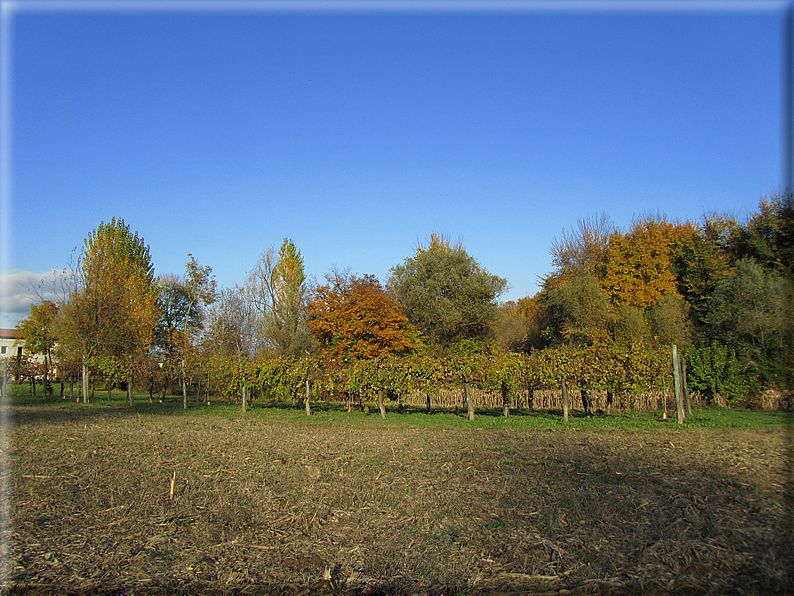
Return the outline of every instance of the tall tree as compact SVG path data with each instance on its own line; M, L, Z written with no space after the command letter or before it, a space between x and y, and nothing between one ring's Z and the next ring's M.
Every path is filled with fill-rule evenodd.
M57 339L55 328L55 322L58 311L58 307L51 301L45 300L40 304L31 306L29 317L20 322L17 328L24 343L25 353L40 354L44 357L44 378L43 382L44 396L47 396L49 377L49 372L52 362L52 352Z
M158 292L148 246L120 219L113 218L110 223L102 223L85 239L79 262L77 283L64 308L61 328L64 342L81 355L83 360L83 395L85 401L88 396L87 366L92 359L101 358L107 367L116 370L128 362L131 370L131 358L146 351L151 343L158 318L157 298ZM131 402L131 390L128 395Z
M404 353L415 345L411 327L399 304L381 286L380 282L371 275L357 277L338 272L327 275L328 284L315 288L307 309L309 326L320 344L321 355L330 360L345 360L368 359L383 355Z
M497 318L497 307L496 298L507 289L507 281L490 273L469 256L460 243L453 247L448 240L437 234L432 234L428 245L418 247L413 257L392 268L388 287L403 306L404 311L411 323L418 327L433 347L443 349L455 340L484 337Z
M246 294L259 313L260 317L260 330L264 345L269 346L276 355L300 356L310 349L309 335L305 320L306 280L302 255L291 239L285 238L277 256L273 246L263 252L254 268L250 271L246 285Z
M201 329L203 321L203 311L193 301L183 279L172 274L159 277L158 283L159 289L158 304L160 315L153 342L153 353L159 360L168 379L177 378L178 374L171 376L173 372L181 369L180 348L183 342L183 327L187 316L187 329Z
M201 309L205 306L211 304L217 299L216 282L212 275L212 268L208 266L200 266L192 254L188 254L190 259L187 263L183 286L189 300L182 323L181 360L181 373L183 400L183 408L187 410L187 392L186 369L187 355L193 345L192 333L198 326L191 328L189 324L192 316L201 318ZM194 309L198 309L198 314L194 314Z

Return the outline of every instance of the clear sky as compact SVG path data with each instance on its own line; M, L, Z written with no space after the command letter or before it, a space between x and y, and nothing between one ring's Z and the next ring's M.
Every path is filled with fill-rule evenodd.
M439 4L356 10L331 2L328 9L281 10L272 4L250 4L235 12L187 4L170 11L147 9L120 11L73 2L58 10L22 1L4 5L5 201L3 213L5 328L26 314L30 296L19 281L65 267L72 252L100 222L120 217L149 244L157 274L183 273L188 252L212 268L221 287L243 283L262 250L290 236L304 256L307 273L320 279L334 265L387 280L390 268L402 262L433 231L459 240L480 265L510 281L504 300L535 294L540 277L551 270L549 250L552 240L581 217L605 211L625 229L635 215L660 211L672 219L700 219L706 212L727 211L743 216L755 210L760 198L782 190L782 4L745 3L744 9L697 10L684 1L679 9L645 10L640 2L612 10L606 5L524 4L526 10L438 9Z

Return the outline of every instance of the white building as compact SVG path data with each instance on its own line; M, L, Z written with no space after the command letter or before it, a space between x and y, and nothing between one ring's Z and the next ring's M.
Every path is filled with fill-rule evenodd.
M0 357L15 357L23 355L23 348L19 333L16 329L0 329Z

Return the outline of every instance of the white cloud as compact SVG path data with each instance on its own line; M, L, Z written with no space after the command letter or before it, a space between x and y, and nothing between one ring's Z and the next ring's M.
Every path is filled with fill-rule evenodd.
M63 300L65 289L65 283L71 276L71 271L64 269L41 273L36 273L20 270L12 270L8 273L0 275L0 328L13 328L20 321L29 315L31 305L39 303L44 300L50 300L57 302Z

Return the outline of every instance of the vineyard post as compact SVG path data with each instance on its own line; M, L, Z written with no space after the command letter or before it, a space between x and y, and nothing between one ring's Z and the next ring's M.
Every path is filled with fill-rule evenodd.
M568 422L569 416L569 398L566 384L564 377L562 380L562 397L563 419L564 422Z
M386 411L384 401L384 391L382 387L382 382L383 372L382 368L378 368L378 375L379 385L377 393L377 401L379 409L381 419L385 419L386 415Z
M673 368L674 382L678 420L678 424L683 424L685 419L683 391L683 385L681 377L680 364L677 345L673 345L672 348Z
M690 394L688 389L687 374L687 364L686 359L682 357L681 359L681 369L683 392L685 398L687 409L688 415L692 415L692 410Z

